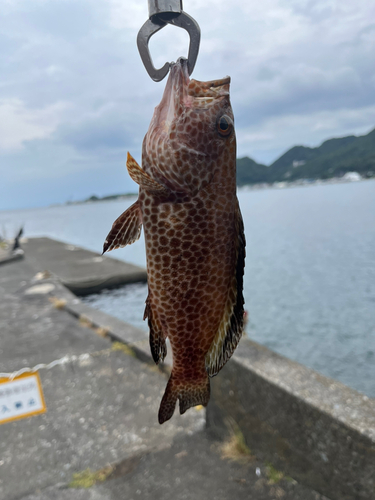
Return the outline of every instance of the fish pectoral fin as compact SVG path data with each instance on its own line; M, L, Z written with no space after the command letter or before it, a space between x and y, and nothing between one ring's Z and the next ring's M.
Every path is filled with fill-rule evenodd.
M127 159L127 166L128 172L132 180L148 192L154 195L163 196L168 196L170 193L169 189L163 186L153 179L141 168L133 157L128 152Z
M243 334L243 318L244 312L243 283L243 279L245 259L245 243L244 227L239 206L238 207L236 217L236 229L238 237L236 243L236 253L237 257L235 271L230 289L228 291L227 303L218 331L205 359L207 372L210 377L215 376L222 368L232 355L238 344Z
M150 294L146 300L146 305L143 319L148 319L148 324L150 333L149 338L150 347L153 359L156 364L159 364L160 361L163 362L167 354L167 349L166 345L165 336L162 330L161 325L158 319L153 313L151 305Z
M118 217L113 224L111 230L107 236L103 246L103 255L106 251L110 251L133 243L139 239L141 233L142 223L142 216L138 200Z

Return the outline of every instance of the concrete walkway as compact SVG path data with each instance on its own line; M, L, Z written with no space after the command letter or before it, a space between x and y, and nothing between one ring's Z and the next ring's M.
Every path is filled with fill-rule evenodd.
M83 305L61 282L75 276L61 262L66 252L84 279L97 272L95 254L90 253L91 264L85 262L86 250L63 250L60 243L36 239L24 244L25 260L4 264L0 270L0 372L11 372L41 363L47 364L65 357L63 363L39 371L47 407L45 414L0 425L0 500L128 500L140 498L153 500L247 499L324 500L323 496L297 483L251 455L239 433L225 437L225 442L214 440L205 430L205 410L191 409L181 417L177 411L172 420L161 426L157 422L157 411L166 383L167 367L159 369L152 363L144 333L116 319ZM106 258L108 275L120 265ZM56 275L60 270L63 275L57 278L41 271L53 271ZM73 260L75 254L81 262L82 268ZM48 258L46 247L54 251ZM112 342L121 338L124 343Z
M113 258L106 255L102 256L82 248L47 238L33 238L22 242L22 246L25 252L25 259L36 269L47 270L58 276L62 283L76 295L85 295L97 292L105 288L111 288L130 283L147 280L147 274L145 269Z

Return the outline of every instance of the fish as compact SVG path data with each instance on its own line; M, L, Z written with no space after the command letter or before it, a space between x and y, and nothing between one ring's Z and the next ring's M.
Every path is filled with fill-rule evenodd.
M140 186L138 199L113 224L103 246L103 253L135 242L140 236L143 225L146 250L148 287L144 318L148 320L150 349L156 365L164 360L167 352L166 338L169 340L172 351L173 367L160 406L158 417L160 425L171 418L178 400L181 415L194 406L207 406L210 396L210 378L216 375L232 355L242 336L244 312L243 279L245 260L245 238L243 221L236 193L236 142L233 113L230 101L230 77L204 82L190 79L186 60L181 58L172 66L160 105L156 107L142 146L142 168L128 152L127 165L129 176Z

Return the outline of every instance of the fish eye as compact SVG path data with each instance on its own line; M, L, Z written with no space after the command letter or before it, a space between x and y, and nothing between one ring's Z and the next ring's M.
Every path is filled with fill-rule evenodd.
M217 124L217 130L220 135L224 137L226 137L230 135L233 129L233 122L231 118L226 115L223 115L218 119Z

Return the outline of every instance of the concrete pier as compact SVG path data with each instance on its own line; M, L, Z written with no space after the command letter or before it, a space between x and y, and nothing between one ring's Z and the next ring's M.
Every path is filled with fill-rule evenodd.
M147 281L147 274L145 269L110 257L106 254L102 256L82 248L47 238L33 238L22 242L22 246L27 256L28 262L36 269L47 270L56 275L65 286L75 294L81 296L97 292L103 289L114 288L125 284L142 281Z
M212 401L207 408L208 424L206 428L206 412L198 407L180 416L177 408L173 418L161 427L157 422L157 412L170 368L166 366L156 367L151 359L146 335L132 326L85 305L71 291L78 282L80 294L91 287L94 280L105 282L120 273L126 279L125 264L109 257L99 261L100 255L45 238L29 239L24 245L25 258L0 267L0 372L10 373L39 364L46 365L39 370L47 408L44 414L0 425L0 500L110 500L142 498L148 500L211 499L268 500L325 500L339 497L327 495L327 486L320 481L315 484L278 459L273 450L281 441L273 425L288 418L286 402L289 406L297 434L309 433L309 427L299 427L298 410L303 417L303 405L293 413L293 401L268 388L260 366L266 366L273 353L265 349L256 372L242 358L246 342L219 378L213 379ZM262 390L278 409L270 421L262 412L266 408ZM310 449L301 448L312 469L316 458L313 444ZM130 278L145 276L144 270L128 268ZM357 495L340 498L373 498L364 490ZM259 447L253 437L260 430L264 447ZM241 361L245 371L236 379ZM315 372L305 369L307 377ZM253 411L258 411L256 422Z

